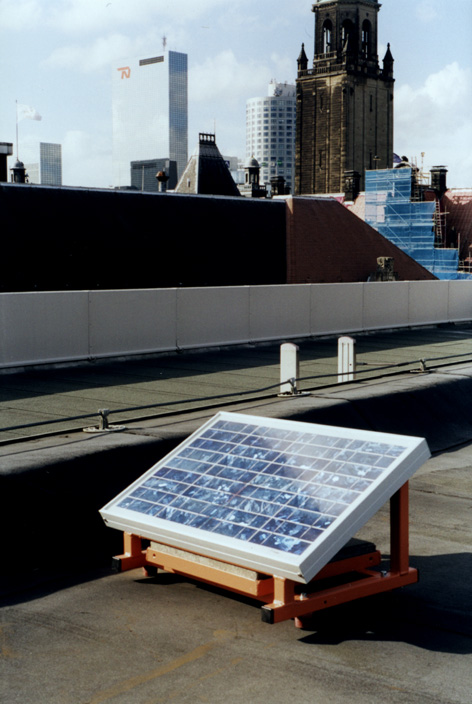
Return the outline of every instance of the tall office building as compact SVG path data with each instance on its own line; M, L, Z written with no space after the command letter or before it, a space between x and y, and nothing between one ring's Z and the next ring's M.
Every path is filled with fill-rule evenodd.
M177 162L177 168L179 177L187 162L188 117L187 112L187 54L170 51L166 51L161 55L144 59L131 59L123 60L113 66L112 79L113 151L113 175L115 187L130 185L130 162L154 159L169 159Z
M58 186L62 185L62 148L61 144L49 143L40 142L40 179L42 185L53 185Z
M160 192L160 184L157 178L158 172L165 172L168 178L166 185L166 189L173 190L177 184L177 167L176 162L168 159L153 159L151 160L131 161L131 184L132 188L142 191L153 192Z
M39 147L39 162L25 164L29 183L54 186L62 186L62 144L46 143L40 142Z
M246 110L246 158L255 157L260 164L260 182L269 185L271 178L279 176L284 178L287 184L293 188L293 182L295 151L296 101L295 85L270 81L267 97L252 98L247 101Z

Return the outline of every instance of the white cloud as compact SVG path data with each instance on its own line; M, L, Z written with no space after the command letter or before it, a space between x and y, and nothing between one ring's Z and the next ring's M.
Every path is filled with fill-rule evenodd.
M110 30L124 24L133 24L142 20L143 5L149 13L151 3L144 0L137 3L123 2L123 0L67 0L55 3L49 9L47 20L50 25L63 32L71 33Z
M88 45L80 45L74 44L55 49L43 63L47 67L73 69L82 73L89 73L105 67L109 67L113 59L138 54L140 48L141 40L133 41L121 34L113 34L107 37L100 37Z
M0 28L6 30L25 30L41 26L45 29L50 28L58 30L63 33L74 34L101 32L111 32L123 29L146 27L151 23L158 26L162 23L162 30L168 31L163 23L169 23L169 30L206 16L217 9L224 12L228 6L226 0L149 0L43 0L0 0Z
M145 26L149 22L170 21L174 24L180 24L202 15L219 6L223 8L226 3L222 0L174 0L117 0L57 0L48 13L48 21L57 28L66 32L101 31L105 29L109 31L118 27L133 26Z
M453 130L460 124L467 122L471 119L472 87L472 70L460 68L457 62L453 62L437 73L429 75L422 86L416 89L406 83L396 90L396 128L418 136L430 133L435 140L441 137L436 130Z
M63 185L70 186L107 187L112 183L112 168L111 145L109 140L96 135L92 136L84 131L72 130L67 132L63 140L62 148L63 162Z
M207 58L203 63L192 67L189 73L189 102L211 102L216 101L222 105L234 105L243 102L245 106L246 99L261 94L261 90L269 82L271 77L269 69L252 60L240 61L232 50L226 50L215 56Z
M68 130L61 140L60 136L56 141L62 143L63 179L63 185L68 186L97 187L108 187L112 182L112 158L111 137L98 133L90 133L83 130ZM35 132L25 133L20 126L19 151L19 157L26 165L39 164L39 141L54 141L46 135L41 135ZM9 164L10 167L16 159L16 143L14 147L15 157L10 157Z
M38 0L0 0L0 28L4 30L15 31L24 31L36 27L41 19L41 8Z
M439 0L423 0L416 6L416 15L419 20L424 23L430 23L437 19L439 12Z
M241 57L232 50L228 49L210 57L201 63L189 69L189 104L190 120L189 141L190 153L194 148L198 131L216 131L218 147L225 155L245 155L246 101L250 98L267 95L269 82L274 79L280 82L294 82L294 59L283 54L273 53L264 61L250 58L247 53Z
M437 73L428 76L422 86L416 89L406 83L396 90L395 101L395 152L418 157L421 152L425 152L428 166L440 163L448 165L454 185L466 185L472 183L472 174L470 170L470 155L472 151L472 70L461 68L457 62L453 62Z
M20 160L27 164L39 163L39 141L38 136L33 133L29 134L22 133L20 126L19 136L18 155ZM14 146L15 160L16 160L17 147L16 142ZM12 166L13 162L9 165Z
M289 57L286 55L281 55L277 53L272 53L270 56L272 73L274 73L273 78L282 83L286 82L291 84L295 84L295 64L293 57ZM265 95L265 91L261 94Z

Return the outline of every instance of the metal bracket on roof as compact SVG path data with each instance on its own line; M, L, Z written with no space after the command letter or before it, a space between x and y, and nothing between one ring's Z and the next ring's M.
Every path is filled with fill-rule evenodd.
M110 409L99 409L98 411L100 419L98 427L91 427L83 428L83 432L91 433L114 432L118 432L126 430L126 426L122 425L109 425L108 421L108 417L110 413Z
M420 368L411 370L411 373L428 373L431 371L427 366L426 360L423 358L419 360Z
M297 385L297 378L293 377L288 379L284 382L285 387L287 387L287 384L290 384L290 390L287 390L278 394L278 397L304 396L312 395L307 391L302 391L298 390Z

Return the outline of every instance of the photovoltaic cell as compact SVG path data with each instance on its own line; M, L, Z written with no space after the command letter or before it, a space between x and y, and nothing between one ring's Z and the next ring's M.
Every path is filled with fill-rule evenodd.
M303 581L308 578L303 569L320 562L311 555L318 544L325 563L354 534L360 516L374 513L359 508L368 496L382 496L383 502L410 477L402 471L397 472L399 480L385 483L393 488L388 496L378 489L414 448L422 461L414 463L413 471L430 455L422 439L224 413L215 417L104 508L101 513L109 525L227 560L275 573ZM354 512L358 519L347 523L355 529L348 536L349 528L335 531Z

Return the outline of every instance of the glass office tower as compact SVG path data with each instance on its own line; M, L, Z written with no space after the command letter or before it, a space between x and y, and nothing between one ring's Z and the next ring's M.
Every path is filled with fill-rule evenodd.
M112 81L113 151L113 175L115 187L130 185L130 161L137 161L162 158L176 161L179 177L187 162L188 117L187 80L187 54L170 51L165 51L162 55L140 60L136 59L123 60L113 66Z
M260 183L270 184L270 179L279 176L283 176L287 184L293 188L294 165L295 153L296 102L295 85L273 81L269 85L268 96L249 99L246 106L246 158L255 157L260 164Z
M47 185L62 186L62 148L61 144L49 143L44 143L40 142L40 180L42 185Z

